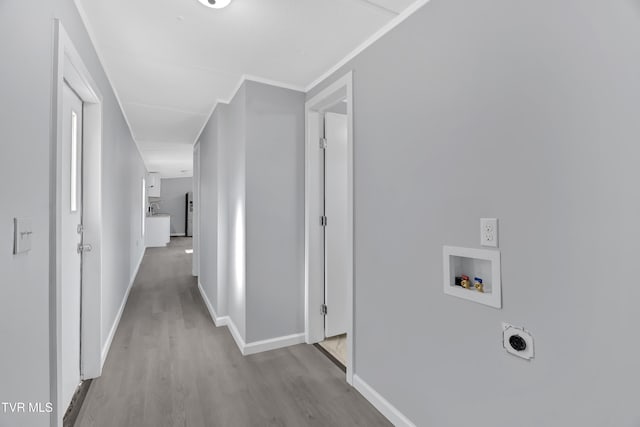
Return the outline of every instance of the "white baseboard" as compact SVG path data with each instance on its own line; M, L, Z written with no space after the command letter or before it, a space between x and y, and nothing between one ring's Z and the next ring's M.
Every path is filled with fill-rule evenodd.
M200 292L202 298L216 327L224 326L228 324L229 318L228 316L218 316L203 288L201 283L198 279L198 288Z
M130 279L130 282L124 296L120 307L113 324L106 341L103 347L101 357L101 368L103 367L119 324L131 290L136 278L143 259L146 251L146 247L145 246L138 261L135 269Z
M290 346L305 342L305 337L304 333L296 334L259 341L249 343L245 343L235 324L229 316L218 316L213 307L204 290L199 280L198 282L198 288L213 321L216 327L227 326L239 349L243 355L248 355Z
M171 233L170 236L173 237L185 237L186 235L186 233Z
M305 337L304 333L295 334L264 340L246 343L239 332L232 319L229 317L227 321L227 326L232 336L243 356L259 353L286 347L303 343L305 342Z
M357 375L354 375L353 380L353 386L379 411L396 427L415 427L417 426L413 423L388 401Z
M245 344L243 351L242 351L244 355L248 355L290 346L300 344L305 342L305 337L304 333L299 333L270 339L253 342Z

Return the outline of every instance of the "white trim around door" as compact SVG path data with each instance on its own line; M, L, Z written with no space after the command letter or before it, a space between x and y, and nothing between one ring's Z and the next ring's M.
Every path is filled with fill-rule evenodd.
M347 246L346 251L347 275L349 282L347 286L347 356L346 377L347 383L352 384L355 367L354 358L354 243L354 185L353 164L354 142L353 119L353 73L349 72L305 103L305 127L306 131L305 154L305 342L309 344L320 342L325 338L324 319L321 309L324 303L324 235L322 226L319 220L322 215L324 193L323 186L322 153L319 145L321 137L321 123L323 112L345 98L347 102L348 147L347 152L348 171L347 178Z
M60 21L56 19L54 27L54 49L51 140L52 155L51 160L50 195L52 202L50 217L50 368L51 375L50 388L53 411L51 415L51 426L61 427L65 409L61 407L61 371L62 353L61 330L61 267L62 253L61 249L62 177L62 128L63 88L66 82L83 102L83 137L84 145L82 178L83 182L83 243L91 246L91 252L87 252L82 261L80 357L80 369L81 379L88 379L100 376L102 367L101 304L102 270L102 208L101 204L102 196L102 96L83 61Z
M193 216L192 239L192 246L193 250L192 261L192 275L196 277L200 275L200 198L200 145L200 141L197 141L193 149L193 176L192 181L193 189Z

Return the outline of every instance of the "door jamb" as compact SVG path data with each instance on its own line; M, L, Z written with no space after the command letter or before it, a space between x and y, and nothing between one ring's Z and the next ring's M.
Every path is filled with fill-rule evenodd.
M56 19L54 23L54 54L52 92L52 100L50 200L50 285L49 289L50 333L50 391L53 407L50 424L55 427L61 426L65 408L61 407L60 397L62 393L61 374L62 351L61 322L61 252L62 198L62 131L63 85L67 82L83 101L83 224L85 228L84 241L92 245L92 252L83 255L81 313L81 373L81 379L95 378L101 375L102 367L102 311L101 299L102 277L102 115L102 96L96 84L60 21Z
M194 160L193 169L193 189L193 200L194 208L193 212L192 239L193 252L192 265L192 275L196 277L200 276L200 185L200 141L198 141L194 144L193 151L193 156Z
M350 282L347 286L347 306L349 311L347 325L347 355L346 380L352 385L355 368L354 349L354 323L355 319L354 290L354 165L353 157L354 147L353 112L353 72L351 71L323 90L305 103L305 127L306 131L305 152L305 342L311 344L324 340L324 319L321 313L321 306L324 301L324 266L322 229L319 222L320 212L320 172L319 168L320 156L319 142L320 138L320 120L321 112L337 100L346 96L347 102L347 123L348 127L347 160L348 167L347 186L347 276Z

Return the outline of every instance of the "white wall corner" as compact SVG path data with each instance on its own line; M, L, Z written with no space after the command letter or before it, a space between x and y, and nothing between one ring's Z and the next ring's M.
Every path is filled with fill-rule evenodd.
M354 375L353 380L353 386L379 411L396 427L416 427L416 425L412 422L403 414L381 395L361 378L357 375Z
M245 352L246 345L244 340L230 317L228 317L227 324L227 326L242 355L246 355Z
M203 300L216 327L227 326L242 355L248 355L276 349L291 346L305 342L305 334L301 333L264 340L248 343L245 342L232 320L229 316L218 316L215 311L202 286L201 282L198 280L198 288Z
M246 345L237 328L229 316L218 316L215 311L211 303L204 290L200 281L198 281L198 288L203 300L216 327L227 326L233 338L241 353L244 355Z
M224 326L228 324L229 318L228 316L218 316L209 299L200 281L198 279L198 288L200 292L201 296L216 327Z
M129 295L134 283L141 265L143 259L146 251L146 247L144 247L135 269L130 279L130 282L123 298L122 302L115 319L106 341L103 347L101 357L101 368L103 367L107 357L113 340L118 327L125 307L128 300Z
M307 88L303 86L278 81L251 75L244 74L240 78L238 82L232 91L230 96L227 100L217 99L207 116L207 118L197 135L192 145L194 146L198 143L203 132L210 120L219 104L227 105L231 103L242 86L245 82L250 81L260 83L285 89L289 89L303 93L307 93Z

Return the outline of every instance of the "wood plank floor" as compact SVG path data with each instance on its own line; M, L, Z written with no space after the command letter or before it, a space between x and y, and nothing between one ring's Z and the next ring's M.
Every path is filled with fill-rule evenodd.
M215 327L199 294L196 279L191 276L191 256L184 253L191 244L190 238L174 238L168 248L148 248L130 295L101 377L93 381L75 426L143 427L182 426L198 427L309 426L391 426L389 422L354 389L345 383L344 374L316 348L305 344L244 357L240 353L226 327Z

